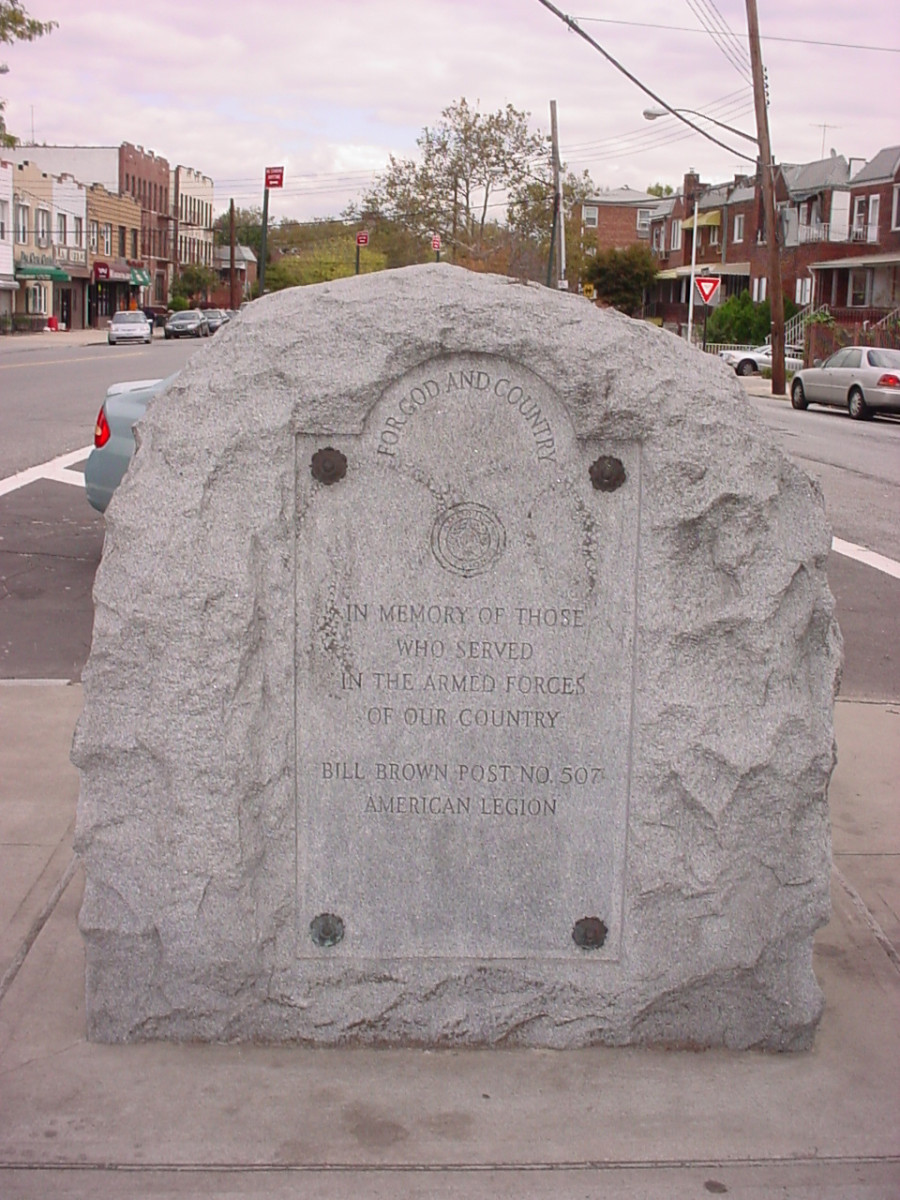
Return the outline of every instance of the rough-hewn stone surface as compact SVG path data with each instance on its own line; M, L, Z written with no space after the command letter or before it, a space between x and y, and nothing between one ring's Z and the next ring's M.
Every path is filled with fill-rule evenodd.
M661 331L542 288L433 265L280 293L255 304L195 356L141 423L136 461L107 513L107 539L95 589L95 633L73 756L83 775L76 841L87 873L84 907L89 1035L98 1040L170 1038L295 1040L310 1043L587 1045L649 1043L797 1048L809 1045L823 1002L810 965L813 931L827 919L830 854L826 792L833 761L832 702L841 649L824 571L830 538L816 486L773 447L729 370ZM407 671L398 637L444 641L462 695L420 647ZM310 455L331 445L348 457L347 477L329 486L311 477ZM415 618L408 629L391 628L406 603L459 610L463 629ZM587 468L600 457L620 459L626 482L608 493L592 487ZM436 788L390 781L390 763L438 765ZM530 713L525 727L477 728L464 711ZM310 939L311 916L340 915L344 937L331 947ZM604 944L584 950L569 937L574 920L602 918ZM515 607L570 609L560 628L531 627ZM475 786L471 766L508 767L503 786ZM445 712L436 728L407 723L407 708ZM529 791L518 785L535 764L546 769ZM580 792L563 767L588 771Z

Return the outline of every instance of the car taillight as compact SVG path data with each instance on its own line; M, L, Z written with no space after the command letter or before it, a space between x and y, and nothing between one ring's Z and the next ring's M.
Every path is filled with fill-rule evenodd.
M96 448L101 448L107 443L111 436L111 433L104 409L101 407L96 421L94 435L94 444Z
M900 376L893 373L884 373L878 380L876 386L881 387L896 388L900 388Z

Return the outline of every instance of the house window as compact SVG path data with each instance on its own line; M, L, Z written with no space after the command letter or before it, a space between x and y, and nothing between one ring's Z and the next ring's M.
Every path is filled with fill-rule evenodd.
M123 226L118 226L118 256L124 259L126 255L126 228Z
M869 272L865 270L851 270L849 274L848 293L848 304L852 307L865 307L869 302Z
M755 303L761 303L765 301L767 290L767 277L761 276L753 279L752 284L752 298Z
M597 228L598 222L598 208L595 206L585 206L583 209L583 223L585 228Z
M647 235L649 232L651 213L651 209L638 209L636 226L638 234Z
M67 227L66 214L62 213L57 213L57 244L64 247L67 243Z
M104 223L102 231L103 240L102 244L103 252L106 256L112 255L112 225L109 223Z
M99 242L99 223L92 219L89 223L89 249L91 253L97 253Z
M670 244L673 251L677 251L681 249L682 243L682 223L680 219L674 219L671 224L671 240Z
M892 210L891 227L892 231L897 231L900 227L900 185L895 185L893 189L892 204Z
M131 233L131 257L136 259L138 256L138 233L136 228L132 228Z
M83 230L83 218L77 216L73 218L73 244L77 247L82 247L84 235Z
M709 246L718 246L720 241L720 229L718 225L711 225L709 233Z
M797 278L795 288L795 303L802 306L806 306L810 303L811 295L811 280L808 276L805 278Z
M857 196L854 201L854 206L852 236L853 240L862 240L865 235L867 196Z
M24 244L28 242L28 237L30 214L29 207L24 205L16 205L16 242L19 244Z
M880 214L880 194L871 194L868 199L868 221L867 242L878 242L878 230Z
M38 246L45 247L50 245L50 214L49 210L43 209L38 209L36 216L37 221L36 228L36 242Z
M744 225L745 219L744 214L736 214L734 218L733 231L733 242L742 242L744 239Z
M4 200L0 200L0 241L6 241L7 237L7 232L9 220L9 206L8 202Z

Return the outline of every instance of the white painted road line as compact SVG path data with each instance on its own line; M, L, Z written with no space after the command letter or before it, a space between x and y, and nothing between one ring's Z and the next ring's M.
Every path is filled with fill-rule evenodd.
M25 470L0 481L0 497L32 483L44 479L84 486L84 477L80 472L67 472L66 468L87 458L93 447L87 446L79 450L69 452L45 463Z
M900 579L900 563L875 552L837 538L833 538L832 545L832 551L880 571L896 579Z
M86 446L24 471L0 481L0 497L34 482L46 479L84 487L84 479L81 473L67 470L70 466L87 458L93 447ZM895 579L900 579L900 563L878 553L835 537L832 541L832 551L886 574Z

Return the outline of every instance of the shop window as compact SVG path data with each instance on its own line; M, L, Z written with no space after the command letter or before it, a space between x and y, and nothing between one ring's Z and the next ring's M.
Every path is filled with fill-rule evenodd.
M25 290L25 310L27 314L32 315L44 316L48 315L48 287L41 283L29 283Z

